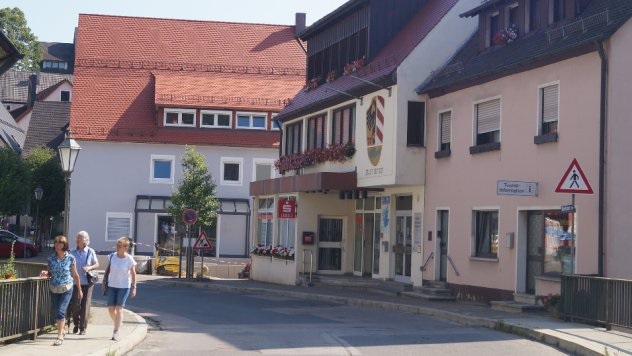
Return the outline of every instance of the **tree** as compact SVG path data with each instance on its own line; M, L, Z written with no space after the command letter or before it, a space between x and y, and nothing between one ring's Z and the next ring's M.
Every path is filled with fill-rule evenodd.
M216 186L208 169L203 155L196 151L194 147L186 146L184 155L182 159L183 179L176 191L172 194L171 201L171 206L167 209L174 218L179 218L186 209L194 209L198 214L198 219L194 226L203 227L208 227L213 226L219 205L215 192Z
M0 148L0 216L7 216L20 214L29 198L31 193L30 186L31 177L28 168L16 153L7 148Z
M15 47L24 57L13 66L19 70L29 70L34 71L39 68L39 64L43 57L43 50L37 38L28 26L24 13L18 7L10 8L9 7L0 9L0 28Z
M40 186L43 190L43 194L42 199L39 203L39 212L40 216L55 216L61 213L64 209L64 197L65 183L59 160L55 151L45 146L39 146L30 150L24 159L32 177L31 180L30 191L33 192L36 187ZM33 194L31 194L31 216L35 216L35 210L37 205Z

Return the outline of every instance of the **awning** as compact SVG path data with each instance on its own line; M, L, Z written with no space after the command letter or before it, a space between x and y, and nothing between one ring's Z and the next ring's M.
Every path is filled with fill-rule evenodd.
M324 192L336 190L352 190L357 188L357 175L355 171L350 172L320 172L311 174L290 176L252 182L250 184L250 195L255 196L270 195L274 194L300 192Z

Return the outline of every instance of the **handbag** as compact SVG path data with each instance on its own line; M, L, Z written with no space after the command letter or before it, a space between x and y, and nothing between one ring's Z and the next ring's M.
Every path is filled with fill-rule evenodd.
M89 286L90 285L97 283L99 280L99 275L97 271L92 270L88 270L86 273L86 278L88 282ZM86 257L86 264L88 263L89 253L88 253Z
M102 283L102 289L103 295L107 295L108 288L108 284L112 255L111 253L109 256L109 262L104 275Z
M49 284L49 289L52 293L57 294L61 294L65 293L73 288L73 284L71 283L69 284L64 284L56 286Z

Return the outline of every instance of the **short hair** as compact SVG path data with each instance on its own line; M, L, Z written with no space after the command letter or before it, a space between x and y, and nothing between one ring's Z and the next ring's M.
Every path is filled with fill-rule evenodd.
M62 243L63 245L63 251L67 251L68 249L68 241L65 235L59 235L55 237L54 242L55 243Z
M85 242L86 246L89 245L90 241L90 238L88 233L87 232L82 230L77 233L76 238L79 238Z
M117 244L120 243L124 243L126 247L129 247L130 243L130 239L128 237L122 236L117 240Z

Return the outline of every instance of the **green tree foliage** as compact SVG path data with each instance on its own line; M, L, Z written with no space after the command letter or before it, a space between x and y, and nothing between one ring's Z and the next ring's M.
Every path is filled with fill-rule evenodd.
M28 200L31 192L30 187L31 176L27 166L15 152L7 148L0 148L0 216L15 215L21 213L23 208Z
M43 50L37 38L28 26L24 13L18 7L10 8L9 7L0 9L0 28L11 42L24 57L15 64L14 68L21 70L30 70L34 71L39 68L39 64L43 57Z
M203 155L196 151L194 147L187 146L182 160L183 178L177 190L171 196L172 205L167 209L176 219L180 218L185 209L193 209L197 211L198 215L198 220L194 226L203 227L213 226L219 205L215 192L216 186L208 169Z
M31 174L32 179L31 186L31 193L39 185L43 190L43 195L39 205L39 210L40 216L56 216L64 210L64 191L65 187L63 175L59 160L54 150L43 146L39 146L30 150L24 159ZM36 203L34 194L31 194L31 216L35 216Z

